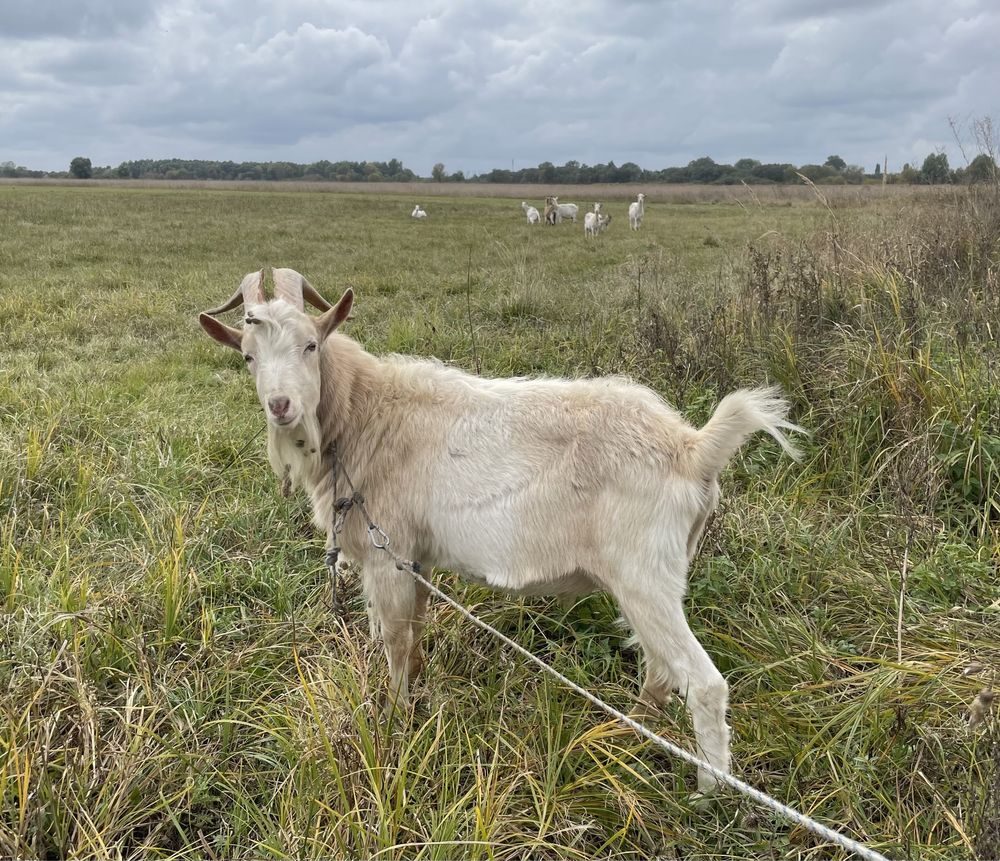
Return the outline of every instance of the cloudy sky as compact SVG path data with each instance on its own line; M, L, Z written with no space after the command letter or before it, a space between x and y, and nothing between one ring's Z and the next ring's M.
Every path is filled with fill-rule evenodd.
M947 121L965 126L975 117L1000 114L1000 3L993 0L428 0L0 0L0 159L37 169L64 170L77 154L101 166L135 158L190 158L301 162L398 158L422 176L438 161L467 173L546 162L635 162L650 169L683 164L704 154L724 163L743 157L796 163L821 162L832 152L870 169L887 154L891 170L945 147L954 166L963 163Z

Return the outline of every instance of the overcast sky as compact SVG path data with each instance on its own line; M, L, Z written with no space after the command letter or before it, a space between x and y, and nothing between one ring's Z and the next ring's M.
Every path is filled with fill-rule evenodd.
M963 163L947 121L1000 115L1000 3L994 0L605 0L197 0L0 0L0 159L37 169L66 170L73 156L88 156L96 167L135 158L189 158L300 162L398 158L422 176L439 160L450 171L533 166L542 161L635 162L648 169L679 165L706 154L723 163L745 157L798 164L821 162L832 152L869 170L887 154L891 170L945 147L953 166Z

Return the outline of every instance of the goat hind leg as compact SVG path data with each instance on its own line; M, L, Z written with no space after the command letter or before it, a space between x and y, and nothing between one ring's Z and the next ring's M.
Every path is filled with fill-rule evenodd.
M619 601L644 650L649 671L642 693L655 699L672 688L677 688L684 697L691 717L699 753L709 764L726 773L730 771L729 730L726 721L728 685L692 632L684 616L680 596L657 590L634 596L632 602L619 596ZM698 786L703 793L717 788L717 779L708 771L699 768Z

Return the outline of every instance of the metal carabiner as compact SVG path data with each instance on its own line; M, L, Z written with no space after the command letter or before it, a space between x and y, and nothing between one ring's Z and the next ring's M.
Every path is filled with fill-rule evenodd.
M371 523L368 527L368 534L374 548L384 550L388 548L390 540L387 534L375 523ZM376 536L381 536L381 544Z

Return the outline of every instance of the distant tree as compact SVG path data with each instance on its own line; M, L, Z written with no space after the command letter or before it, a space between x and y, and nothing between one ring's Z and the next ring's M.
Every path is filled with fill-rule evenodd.
M92 166L90 158L80 157L74 157L71 162L69 170L72 176L82 179L87 179L92 177Z
M842 181L849 184L862 184L864 180L864 168L858 165L848 165L841 173Z
M905 163L902 168L899 175L899 181L903 183L914 184L921 182L921 172L914 168L909 163Z
M997 182L1000 178L997 166L993 158L988 154L982 153L972 160L965 173L966 180L971 183L992 182Z
M929 154L924 161L920 171L921 179L925 184L940 184L949 182L950 174L946 153Z
M686 168L689 181L710 183L718 179L723 172L723 168L715 162L709 157L705 156L694 160L689 163Z
M838 182L840 178L834 179L837 173L836 169L826 164L822 165L809 164L801 166L798 172L814 183L822 182L832 178L834 182Z
M466 178L462 170L457 170L448 177L448 181L453 182L465 182Z
M838 155L831 155L830 154L822 166L832 168L837 171L843 171L847 166L845 160Z
M641 168L636 164L632 162L626 162L618 168L616 181L621 182L637 182L641 180L643 172Z
M734 167L737 171L749 173L761 165L761 161L750 158L742 158L735 162Z
M766 181L777 183L788 181L793 181L788 177L791 176L794 181L799 182L798 178L794 176L792 165L770 163L772 164L762 164L752 169L751 173L756 178Z
M444 164L439 162L433 166L431 176L437 182L442 182L445 178L445 168Z
M658 177L659 181L670 183L683 183L688 181L686 169L678 167L669 167L658 172Z
M873 174L877 178L881 178L881 165L878 163L876 163Z
M576 183L581 181L581 167L580 162L574 160L570 160L557 170L558 181L562 183Z

